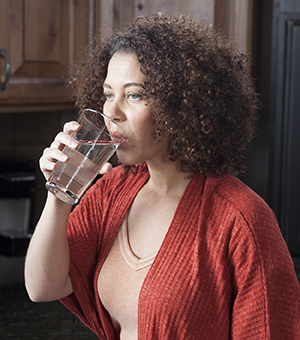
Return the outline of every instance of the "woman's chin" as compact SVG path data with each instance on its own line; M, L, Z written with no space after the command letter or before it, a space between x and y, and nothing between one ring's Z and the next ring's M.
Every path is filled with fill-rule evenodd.
M131 165L139 163L138 161L137 163L137 158L135 157L131 157L128 155L124 155L126 154L121 151L117 150L116 154L120 164L127 166L131 166Z

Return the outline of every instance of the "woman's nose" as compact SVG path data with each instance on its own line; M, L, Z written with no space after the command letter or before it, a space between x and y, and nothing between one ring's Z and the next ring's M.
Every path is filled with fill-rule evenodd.
M122 105L119 100L115 100L112 102L108 104L110 105L105 105L104 108L104 113L109 117L114 120L118 122L123 121L125 118L124 110L122 109Z

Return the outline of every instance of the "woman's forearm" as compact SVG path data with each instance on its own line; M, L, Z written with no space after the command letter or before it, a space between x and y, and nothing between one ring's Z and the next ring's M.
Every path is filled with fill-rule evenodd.
M43 212L32 237L28 250L25 263L25 282L26 288L31 299L36 302L45 301L52 301L66 296L72 293L72 287L69 275L69 252L67 238L67 227L71 206L59 200L49 193Z

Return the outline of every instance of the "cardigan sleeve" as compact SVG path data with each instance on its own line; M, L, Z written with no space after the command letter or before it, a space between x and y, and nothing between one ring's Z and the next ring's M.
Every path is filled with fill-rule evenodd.
M99 311L99 306L97 306L97 297L94 289L95 275L97 265L102 256L103 246L99 247L103 243L103 239L107 239L106 235L109 231L107 227L107 210L111 203L110 196L110 192L114 190L112 183L118 182L117 175L121 172L115 169L112 173L100 179L83 197L70 216L68 228L68 238L70 257L70 266L69 273L73 288L73 293L60 301L75 314L84 324L95 332L100 339L115 339L116 335L110 324L109 318L107 314L104 310ZM111 181L112 177L115 181Z
M70 216L68 230L68 238L70 257L70 266L69 273L73 288L73 293L60 300L63 304L79 317L82 322L98 335L99 339L118 339L117 335L111 323L109 315L100 303L97 290L95 284L97 280L96 272L98 267L104 260L113 242L125 213L140 185L148 175L144 167L140 172L140 176L132 176L124 172L123 166L120 166L113 169L107 173L91 187L81 200L80 204L76 207Z
M273 213L266 205L258 203L249 215L237 215L229 250L229 255L232 268L232 283L234 295L232 311L231 332L233 340L249 339L262 340L300 340L300 288L296 277L292 260Z
M62 299L61 302L68 308L87 326L95 331L97 329L97 334L100 339L104 339L100 318L96 311L96 306L93 288L94 275L97 262L98 245L100 229L99 226L99 216L101 213L101 206L95 207L95 187L85 195L80 203L74 210L70 216L68 230L68 238L70 257L70 265L69 274L72 282L73 290L72 294ZM97 197L101 196L101 190L98 190Z

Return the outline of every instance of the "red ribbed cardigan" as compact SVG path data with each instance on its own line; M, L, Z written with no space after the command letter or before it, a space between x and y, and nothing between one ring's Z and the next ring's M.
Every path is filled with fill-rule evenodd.
M262 199L235 177L230 176L204 177L196 173L191 180L178 206L168 232L143 284L139 297L138 314L138 340L190 340L195 339L208 340L240 340L244 339L267 340L300 340L300 290L291 258L277 224L274 214ZM101 267L115 238L122 221L135 196L148 179L149 175L146 165L140 165L135 175L126 173L120 166L109 172L92 187L72 214L69 221L70 272L74 293L61 300L74 313L102 340L106 339L110 340L119 338L111 324L109 316L101 304L97 291L97 279Z

